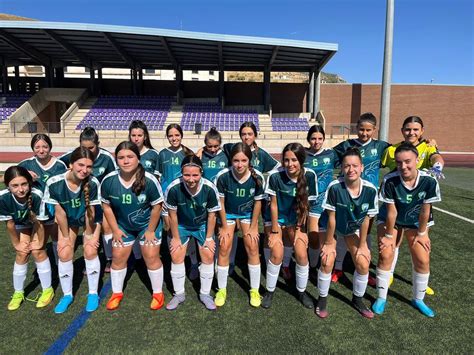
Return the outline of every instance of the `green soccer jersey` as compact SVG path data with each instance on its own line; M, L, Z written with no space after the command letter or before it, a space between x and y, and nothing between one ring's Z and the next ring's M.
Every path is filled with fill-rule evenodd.
M145 171L157 176L160 174L158 170L159 154L155 149L151 149L147 148L146 149L140 156L140 162L143 167Z
M202 159L201 159L203 166L203 176L210 181L214 181L217 174L224 169L228 167L229 164L227 156L224 151L220 150L214 155L212 155L204 150L203 149Z
M262 173L266 173L279 167L280 163L276 160L267 152L261 148L256 148L252 147L252 159L251 164L254 168ZM227 143L223 145L223 149L227 156L230 157L230 154L233 147L234 143ZM228 164L231 164L230 159Z
M99 182L108 174L116 170L117 170L117 166L113 157L111 153L106 150L102 148L99 148L99 152L94 161L92 173L93 176L96 177ZM59 157L60 161L61 159L69 168L70 158L72 152L71 151Z
M358 139L349 139L337 145L334 149L340 160L346 150L351 147L357 147L360 151L362 157L362 161L364 165L364 170L361 176L364 179L368 181L378 188L379 184L379 169L380 171L382 157L385 150L391 145L384 141L371 139L365 143L360 142Z
M30 210L28 202L20 203L8 189L0 190L0 221L14 220L15 225L30 226L32 225L30 221ZM36 216L37 220L41 221L45 221L49 218L46 213L44 204L42 202L43 195L41 191L35 188L33 188L31 192L32 196L32 211Z
M139 232L146 228L149 223L152 206L156 205L163 202L163 195L160 186L155 176L145 171L145 189L137 196L132 190L133 183L127 185L121 178L119 172L115 171L107 175L102 182L100 188L100 193L102 202L111 206L118 224L128 232Z
M278 220L284 225L295 225L297 222L297 208L296 203L297 183L297 179L291 179L284 168L281 167L269 173L265 192L270 196L276 196L278 207ZM316 174L313 170L305 168L304 167L306 180L308 196L308 200L310 204L317 199L318 193L318 186Z
M215 179L219 197L224 198L224 204L226 215L231 219L248 219L252 217L253 208L256 200L262 200L265 198L264 187L264 178L262 174L256 170L257 177L260 182L260 186L257 185L254 179L250 174L246 177L240 180L235 176L233 168L226 168L219 173Z
M361 179L360 190L358 196L352 196L347 188L343 177L341 177L331 183L328 187L322 207L327 210L336 212L336 234L344 236L353 234L357 232L361 226L366 216L372 217L378 214L378 205L377 188L368 181Z
M185 151L180 147L177 151L173 151L168 148L163 148L159 153L157 169L160 179L162 190L165 191L172 181L176 179L181 176L181 165L182 161L186 155Z
M177 211L178 222L179 226L183 227L190 230L197 230L206 225L209 212L218 212L221 208L217 188L208 179L201 178L197 192L193 196L189 191L185 183L181 177L173 181L169 186L165 194L165 204L168 209Z
M64 173L67 169L66 164L62 161L56 158L57 157L52 157L53 162L47 167L43 166L36 157L31 157L33 158L26 159L20 162L18 165L23 167L30 171L35 172L39 177L34 181L33 186L43 192L44 192L46 185L47 180L51 177L57 175Z
M387 174L384 178L380 193L380 200L388 204L395 204L397 212L396 224L403 227L414 226L418 226L420 212L423 204L429 204L441 201L440 191L438 181L433 177L427 173L419 170L417 178L414 187L408 187L403 181L398 171ZM430 214L428 225L434 225L431 213Z
M46 189L44 195L44 203L55 205L60 205L65 211L67 218L69 227L79 227L84 226L86 209L85 204L85 197L80 185L74 192L69 186L66 178L71 172L70 171L50 178L47 182ZM99 188L99 181L94 177L90 177L89 190L89 203L91 206L100 205L101 202Z

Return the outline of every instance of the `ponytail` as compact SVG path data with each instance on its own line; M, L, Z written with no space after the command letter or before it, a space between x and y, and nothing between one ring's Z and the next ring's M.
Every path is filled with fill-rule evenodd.
M90 176L89 176L81 182L81 190L83 191L87 217L90 219L94 218L93 217L93 208L90 204Z
M145 176L145 170L141 164L139 164L137 170L135 177L135 180L132 186L132 191L138 196L145 188L146 181Z
M262 183L258 177L258 176L255 170L251 164L249 166L249 170L254 181L257 187L260 188L262 185Z
M28 193L27 202L27 204L29 212L29 220L34 224L38 222L37 217L33 210L33 195L31 189Z

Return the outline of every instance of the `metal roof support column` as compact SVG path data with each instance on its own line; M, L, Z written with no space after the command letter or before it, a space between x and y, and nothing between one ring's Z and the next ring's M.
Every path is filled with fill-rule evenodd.
M1 73L2 81L1 79L2 87L2 93L4 94L8 93L8 68L6 64L5 60L2 56L1 65Z
M263 99L264 105L264 110L269 113L271 99L270 86L270 80L271 76L270 73L271 73L270 69L267 65L264 70L264 84L263 91L264 101Z
M95 80L95 72L91 62L90 68L89 66L90 74L90 91L91 95L96 95Z
M176 73L176 77L177 93L177 104L180 105L182 104L182 100L184 95L183 88L183 73L182 68L179 64L175 69Z
M132 93L133 95L137 95L137 84L136 79L137 73L135 69L131 69L130 74L131 74L132 88Z
M317 116L321 108L320 107L320 100L321 80L321 74L320 70L319 70L315 72L314 89L314 102L313 111L314 117L318 117Z
M54 70L52 66L50 65L49 65L45 67L45 87L47 87L49 88L54 86Z
M19 66L15 66L14 69L14 79L13 88L13 92L17 94L19 93Z
M312 69L309 73L308 93L307 98L307 109L310 114L311 114L311 118L314 118L316 115L313 110L314 106L314 87L315 73Z
M64 78L64 67L58 67L56 68L55 69L55 87L61 87L63 86Z
M141 67L138 71L138 78L139 82L138 89L139 95L143 95L144 87L143 74L143 70Z
M98 72L97 89L97 94L100 96L102 93L103 86L102 73L102 69L100 66L97 70Z
M219 101L221 105L222 109L224 107L225 103L225 89L224 76L224 72L223 70L219 70Z

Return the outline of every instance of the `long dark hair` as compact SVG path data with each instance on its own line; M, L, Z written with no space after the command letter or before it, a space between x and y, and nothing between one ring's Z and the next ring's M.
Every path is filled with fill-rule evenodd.
M50 150L51 150L53 146L50 137L47 135L42 133L38 133L34 135L31 140L31 149L33 150L36 143L41 140L45 141L48 145Z
M138 196L145 188L146 181L145 176L145 170L141 164L142 163L139 162L136 173L136 177L135 181L132 186L132 191ZM140 153L137 145L132 142L128 141L123 141L116 147L115 152L115 158L117 163L117 159L118 153L122 150L129 150L133 152L137 156L138 162L140 159Z
M96 131L93 127L85 127L81 133L79 139L80 142L85 141L91 141L96 145L98 146L100 142L99 139L99 137Z
M321 133L323 137L323 140L325 140L325 133L324 128L320 125L314 125L308 130L307 137L307 142L310 143L311 137L314 133Z
M300 170L297 179L296 203L297 213L297 220L299 225L304 225L306 221L306 217L308 212L308 197L307 184L304 165L306 157L306 152L304 147L299 143L288 143L284 148L282 152L282 161L286 152L290 151L294 153L300 165Z
M206 134L204 140L205 144L207 144L209 140L217 140L219 143L220 144L222 143L222 139L221 135L217 129L215 128L217 127L211 127L209 131Z
M150 140L149 132L146 125L143 121L139 120L133 120L130 125L129 128L129 133L128 137L130 141L131 139L131 134L133 129L141 129L144 133L144 146L150 149L153 149L153 147Z
M257 129L254 123L249 121L246 122L242 123L242 124L239 129L239 136L242 137L242 130L247 127L251 128L254 133L256 139L258 135ZM256 142L254 140L253 144L253 148L254 148L257 153L258 151L258 147Z
M182 139L184 135L182 128L179 124L173 123L171 124L169 124L166 129L166 137L168 137L169 131L174 128L175 129L180 133ZM186 155L190 155L194 154L192 150L185 146L181 143L181 147L185 153Z
M34 213L33 208L32 190L33 186L33 180L30 174L26 168L19 166L11 166L4 172L4 182L7 187L14 178L19 177L23 177L28 181L29 191L27 195L27 203L29 211L29 220L34 223L37 222L36 214Z
M249 146L241 142L237 143L235 143L232 147L230 154L230 161L232 162L234 156L239 153L243 153L249 160L249 170L253 179L254 179L255 183L257 187L261 187L262 183L261 182L258 178L258 176L253 167L251 163L252 159L252 154L251 150Z
M86 209L87 216L91 219L93 216L93 206L90 205L90 184L91 175L81 181L81 190L84 194L84 198ZM73 151L70 158L70 165L72 165L78 160L83 158L90 159L93 163L95 159L95 155L88 149L80 146Z
M203 167L202 162L200 158L194 154L189 154L184 157L181 164L181 171L183 171L184 167L189 166L196 166L200 168L202 174L203 170Z

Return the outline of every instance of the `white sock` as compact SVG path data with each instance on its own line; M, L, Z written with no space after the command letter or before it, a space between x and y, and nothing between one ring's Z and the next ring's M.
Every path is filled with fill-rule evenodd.
M134 256L135 260L139 260L142 259L141 245L140 244L138 240L137 239L133 245L133 249L132 249Z
M345 256L347 252L347 247L344 238L339 238L337 239L336 248L336 255L335 266L334 268L338 270L343 270L343 264Z
M269 261L271 256L271 250L269 248L265 248L263 249L265 262L267 265Z
M172 263L171 266L171 274L173 286L175 294L184 294L185 292L185 266L184 262L179 264Z
M293 247L286 247L285 245L284 249L284 253L283 258L282 267L289 267L292 257L293 251Z
M250 288L253 289L259 289L260 285L261 265L260 264L254 265L248 264L249 273L250 281Z
M316 268L319 260L319 257L320 249L314 249L310 247L308 249L309 260L309 264L311 268Z
M353 294L358 297L363 297L365 293L368 281L369 274L362 275L357 272L357 270L354 271L353 280Z
M331 282L331 273L325 273L320 270L319 268L318 273L318 283L319 297L327 297L328 295L329 290Z
M227 287L227 283L229 268L229 266L219 266L218 264L216 272L217 273L218 289L222 289Z
M387 299L387 297L391 272L389 271L382 270L378 268L376 268L376 282L378 294L378 298Z
M163 266L155 270L152 270L148 269L148 274L151 282L153 293L160 293L162 292L163 278Z
M197 254L196 249L196 242L194 238L190 238L187 248L187 256L188 254L192 265L194 265L198 264Z
M100 261L98 255L94 258L89 260L85 259L86 270L87 274L88 284L89 290L89 294L96 294L98 293L98 289L100 274Z
M61 286L64 296L71 295L72 297L73 285L73 278L74 268L72 260L64 262L63 263L60 259L58 262L58 272Z
M303 266L296 263L295 271L296 277L296 287L299 292L304 292L306 289L308 280L309 272L309 264Z
M48 288L51 287L51 282L52 278L51 271L51 266L49 258L47 257L44 261L40 262L35 262L39 279L40 279L41 285L41 286L43 290Z
M55 260L56 265L57 265L59 260L58 257L58 243L57 241L53 241L52 244L52 249Z
M397 246L394 251L394 258L392 262L391 269L391 274L393 275L397 264L399 253L399 249Z
M271 292L274 292L278 279L278 277L280 270L282 264L275 265L269 260L267 264L266 281L266 289Z
M112 242L113 234L104 234L103 237L103 247L105 255L107 260L111 260L112 258Z
M423 300L425 295L428 284L430 274L428 273L425 274L419 273L414 270L412 271L413 293L413 299L419 300Z
M110 274L111 276L112 289L113 293L122 293L124 281L127 273L127 267L123 268L125 269L120 269L118 270L111 268Z
M214 275L214 263L208 264L201 263L200 268L199 266L200 274L200 279L201 283L200 294L207 295L209 295Z
M238 245L238 238L236 234L234 234L232 244L233 242L232 247L229 259L230 263L231 264L235 265L235 262Z
M17 264L15 261L13 271L13 283L15 291L18 291L23 292L24 290L24 283L26 279L27 271L28 267L28 263L24 264Z

